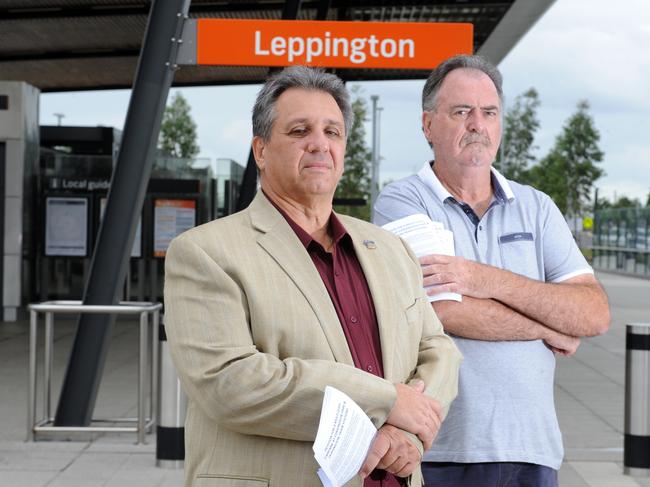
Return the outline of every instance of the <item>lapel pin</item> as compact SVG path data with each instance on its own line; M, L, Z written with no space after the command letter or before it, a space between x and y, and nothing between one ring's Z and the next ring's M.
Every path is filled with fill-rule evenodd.
M371 240L364 240L363 243L364 246L369 249L374 249L376 248L376 244L375 241Z

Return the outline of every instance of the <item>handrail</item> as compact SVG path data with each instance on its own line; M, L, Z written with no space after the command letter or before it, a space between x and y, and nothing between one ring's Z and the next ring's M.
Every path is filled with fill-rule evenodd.
M30 318L28 411L27 418L28 427L27 440L33 441L36 433L105 432L137 432L137 443L144 443L146 431L151 429L156 421L155 415L158 383L158 328L162 303L124 301L111 305L85 305L79 300L57 300L29 304ZM126 315L139 315L139 350L137 396L137 418L104 419L94 418L90 422L137 422L135 427L108 426L104 427L88 426L60 427L53 424L54 419L51 413L51 384L53 361L53 336L54 316L58 313L83 313ZM45 335L43 369L43 419L37 421L36 414L37 404L36 389L37 385L36 360L38 326L38 316L41 313L45 315ZM151 315L152 341L151 347L149 419L145 417L145 395L147 360L147 350L149 315Z
M123 301L113 305L88 305L82 304L82 301L76 300L55 300L53 301L47 301L40 303L29 304L27 309L39 312L65 312L88 313L95 314L99 313L120 314L132 314L144 312L152 312L162 310L162 303Z
M628 247L617 247L607 246L595 245L591 245L589 248L593 250L599 250L617 252L643 253L650 253L650 249L640 249Z

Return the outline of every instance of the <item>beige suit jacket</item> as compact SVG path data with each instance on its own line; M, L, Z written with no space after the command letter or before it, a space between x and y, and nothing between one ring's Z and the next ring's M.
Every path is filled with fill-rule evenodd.
M172 355L189 400L186 422L186 486L206 487L321 486L312 450L325 386L330 385L346 393L361 406L378 428L384 423L396 398L394 383L420 378L425 381L429 393L447 407L456 395L460 354L444 332L422 290L420 265L400 239L370 224L344 216L339 217L351 236L374 301L381 341L384 379L355 368L339 319L320 276L309 255L281 214L259 193L246 211L191 229L173 240L167 252L165 287L165 327ZM419 470L411 479L413 485L420 487ZM347 485L362 486L358 476ZM423 444L409 435L421 450ZM364 245L364 240L372 240L375 245Z

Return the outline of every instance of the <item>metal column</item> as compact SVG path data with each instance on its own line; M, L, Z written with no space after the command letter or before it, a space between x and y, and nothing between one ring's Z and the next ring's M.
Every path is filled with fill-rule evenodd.
M189 10L189 0L158 0L153 2L136 73L130 102L125 123L123 139L113 174L105 212L92 259L89 277L82 302L87 305L114 305L122 289L138 219L143 203L149 179L163 112L174 73L176 56L183 25ZM108 347L113 318L109 315L81 315L55 418L55 426L77 426L90 424Z
M624 445L624 474L636 476L650 476L650 324L633 323L626 326L625 418Z
M252 148L251 146L247 163L243 177L241 189L236 207L236 211L240 211L248 207L255 195L257 190L257 167ZM287 0L284 5L281 20L296 20L301 6L301 0ZM330 4L326 2L318 6L320 7L318 11L320 15L326 15ZM273 73L274 69L270 69L269 74Z

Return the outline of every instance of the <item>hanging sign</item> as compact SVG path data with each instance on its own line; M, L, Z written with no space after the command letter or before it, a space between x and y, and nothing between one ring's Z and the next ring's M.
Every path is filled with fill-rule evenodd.
M222 19L198 19L196 23L196 65L285 66L298 64L322 67L403 69L432 69L445 59L458 54L471 54L473 49L473 25L464 23L371 22Z

